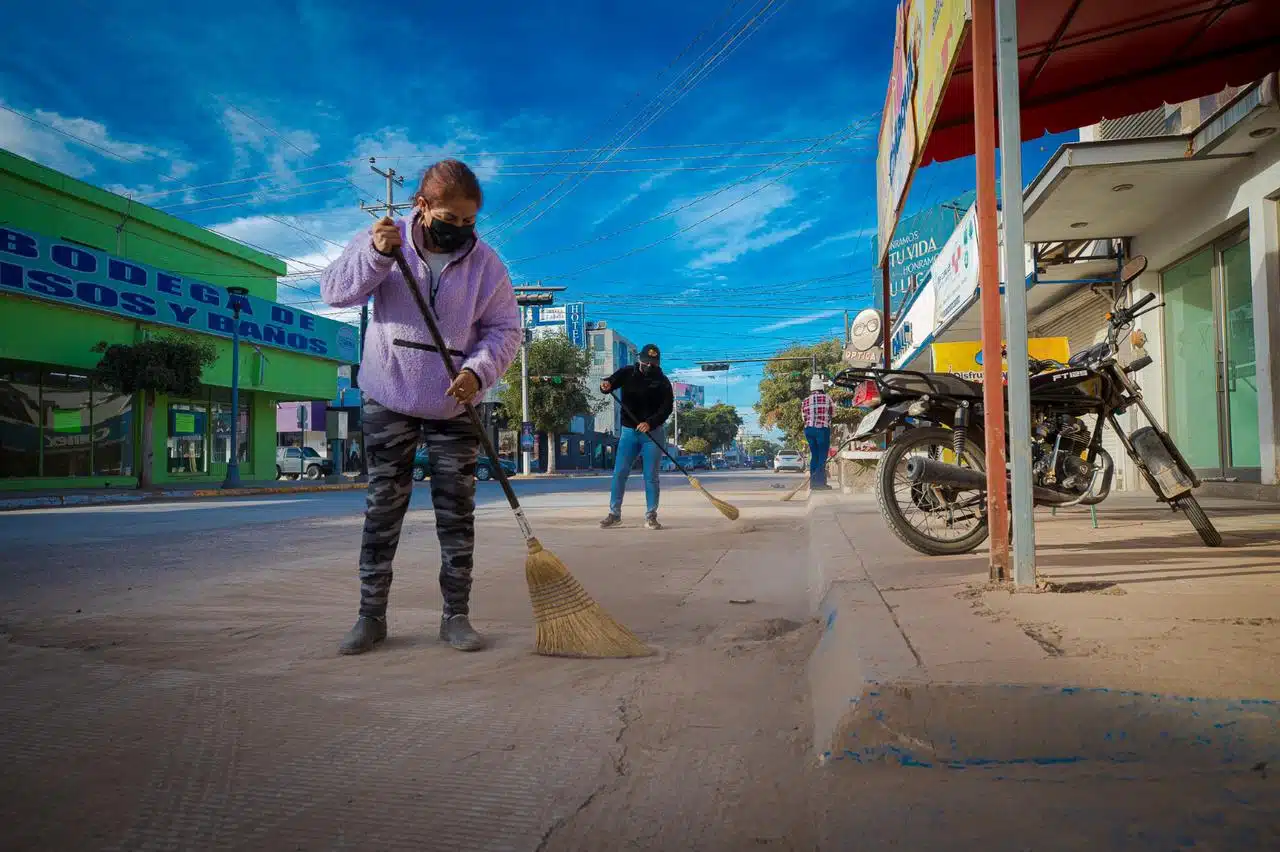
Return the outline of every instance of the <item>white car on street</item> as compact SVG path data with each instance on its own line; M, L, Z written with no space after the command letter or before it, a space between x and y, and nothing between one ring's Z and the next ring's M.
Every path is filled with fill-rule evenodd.
M802 456L799 452L792 450L782 450L774 457L774 468L775 472L783 472L787 471L798 472L803 472L806 468L804 460Z

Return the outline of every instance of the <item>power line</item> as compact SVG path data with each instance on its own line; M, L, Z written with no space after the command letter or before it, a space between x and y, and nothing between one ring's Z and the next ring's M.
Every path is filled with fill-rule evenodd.
M587 266L573 272L538 276L544 280L551 280L576 277L591 270L613 263L654 247L692 229L729 210L784 178L790 176L798 169L793 165L788 171L769 180L729 204L710 214L655 241L622 254ZM840 138L845 135L856 122L839 132L825 138L833 140L829 148L839 143ZM817 156L825 152L819 151L812 156Z
M660 117L668 111L714 69L718 59L740 38L753 27L763 14L780 0L767 0L765 4L725 45L685 80L680 91L662 107L643 119L641 124L599 161L594 170L582 176L581 180L574 184L531 219L518 226L516 232L530 226L553 209L577 188L583 184L601 166L619 153L619 147L626 144L646 130ZM499 225L496 230L500 231L511 226L527 211L547 197L571 178L567 177L542 198L527 207L514 217ZM670 83L641 110L642 116L667 96L674 83ZM730 12L736 6L736 2L728 8ZM781 0L784 5L789 0ZM598 159L599 155L590 159ZM696 62L702 61L702 56ZM737 21L731 27L737 25Z
M571 251L616 237L649 224L665 219L717 196L735 187L747 184L777 167L786 163L785 160L778 163L772 163L749 175L695 198L690 201L664 212L616 230L574 244L538 254L512 260L512 264L528 262ZM878 112L863 120L868 124L878 116ZM820 137L816 145L833 137ZM802 156L805 151L795 156Z

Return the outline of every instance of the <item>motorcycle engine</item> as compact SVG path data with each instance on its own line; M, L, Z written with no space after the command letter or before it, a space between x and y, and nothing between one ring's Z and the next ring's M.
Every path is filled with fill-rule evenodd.
M1090 444L1090 427L1081 419L1072 415L1038 414L1032 422L1032 439L1033 479L1040 485L1079 494L1086 490L1093 478L1093 467L1086 462L1084 457Z

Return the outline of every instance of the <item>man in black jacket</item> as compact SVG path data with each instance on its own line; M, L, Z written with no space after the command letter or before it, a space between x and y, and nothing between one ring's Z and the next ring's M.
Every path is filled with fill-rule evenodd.
M645 527L651 530L663 529L657 519L659 501L659 464L662 453L658 444L665 444L664 424L673 411L674 402L672 384L661 370L659 349L654 344L646 344L640 351L638 364L624 367L603 381L599 389L605 394L621 391L623 429L619 439L612 482L609 513L601 523L602 528L616 527L621 523L621 510L628 477L637 457L642 455L647 507Z

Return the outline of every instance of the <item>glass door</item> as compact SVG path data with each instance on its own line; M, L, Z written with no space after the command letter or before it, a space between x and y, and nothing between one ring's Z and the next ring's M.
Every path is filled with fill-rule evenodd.
M1241 231L1204 249L1164 271L1162 278L1165 306L1164 316L1170 432L1186 459L1204 480L1260 480L1260 447L1251 276L1247 231Z
M1225 474L1230 477L1258 481L1261 466L1259 424L1259 411L1250 253L1246 236L1238 242L1223 247L1220 252L1222 324L1221 347L1221 377Z

